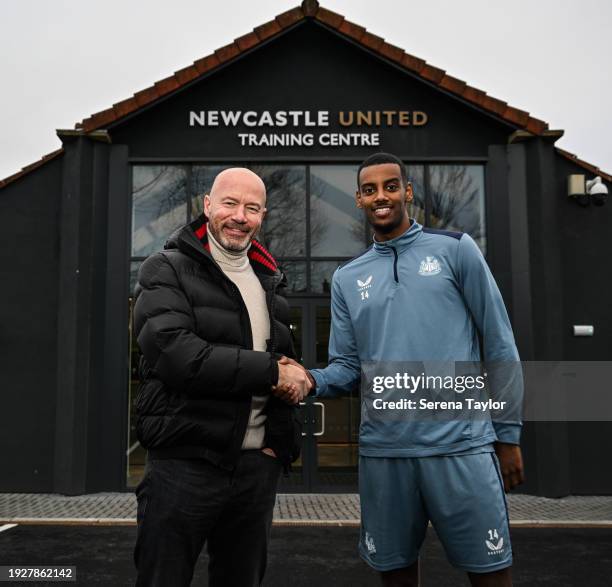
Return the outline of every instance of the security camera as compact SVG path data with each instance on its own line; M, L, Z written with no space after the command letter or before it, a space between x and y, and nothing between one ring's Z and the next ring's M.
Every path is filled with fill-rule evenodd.
M601 177L598 176L593 179L586 182L586 191L593 201L594 204L600 206L605 204L608 196L608 190L607 186L603 183Z

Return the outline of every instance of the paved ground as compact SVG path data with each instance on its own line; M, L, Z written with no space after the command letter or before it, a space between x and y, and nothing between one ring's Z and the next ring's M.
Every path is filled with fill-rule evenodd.
M134 495L130 492L122 493L102 493L71 497L53 494L0 494L0 524L14 522L18 523L78 521L84 523L135 523L136 503ZM592 496L551 499L511 493L508 497L511 521L514 526L529 525L612 525L612 496ZM359 496L355 494L279 494L274 517L276 525L307 524L357 525L359 521Z
M72 497L52 494L0 494L0 565L73 565L77 567L78 585L134 585L134 571L131 555L135 539L135 499L132 493L104 493ZM515 585L536 586L612 586L612 497L572 497L552 499L515 494L508 496L515 556ZM275 510L269 569L265 583L266 587L349 587L380 585L376 574L358 558L356 552L359 518L359 499L357 494L279 494ZM424 587L462 586L468 584L464 576L448 564L434 531L430 528L422 555ZM194 585L206 585L206 557L203 553L196 570Z
M131 558L136 530L134 526L52 526L22 525L0 532L0 565L76 565L77 585L118 587L134 584L135 574ZM511 531L515 557L514 586L545 587L609 587L612 583L612 528L581 529L515 528ZM376 574L356 556L358 529L354 527L317 527L297 526L291 527L274 527L272 535L268 570L264 587L371 587L380 585ZM464 575L449 566L434 531L430 529L422 553L423 587L452 587L469 585ZM206 556L201 555L192 585L206 586Z

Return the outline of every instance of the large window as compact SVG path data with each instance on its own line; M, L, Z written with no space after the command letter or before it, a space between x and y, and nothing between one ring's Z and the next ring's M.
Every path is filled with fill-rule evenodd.
M355 205L356 165L279 165L253 164L247 166L262 177L267 188L267 213L259 239L279 261L289 279L290 293L326 294L329 290L331 275L339 264L364 250L371 238L362 213ZM138 267L144 258L160 248L174 230L202 213L203 197L209 190L216 175L229 165L137 165L133 166L133 199L131 284L135 283ZM409 208L410 216L426 226L468 232L486 254L484 171L483 165L407 165L408 176L413 186L414 198Z
M133 204L132 227L132 256L145 257L162 248L165 240L174 229L185 223L187 216L187 172L184 167L174 166L134 166L133 171L133 183L132 200Z
M326 257L332 255L343 257L359 254L364 248L364 222L363 215L355 204L355 181L357 166L345 165L330 165L328 166L311 166L310 171L310 231L311 255L319 257Z
M432 165L428 167L429 173L429 188L431 207L428 224L432 227L455 231L466 232L473 238L485 254L486 250L484 181L484 167L480 165Z

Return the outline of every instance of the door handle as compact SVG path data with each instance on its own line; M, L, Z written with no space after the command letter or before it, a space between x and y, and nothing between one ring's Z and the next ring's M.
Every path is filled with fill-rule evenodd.
M313 406L320 406L321 410L321 430L317 432L313 433L313 436L321 436L324 434L325 430L325 407L324 403L320 402L313 402Z
M312 406L319 406L321 409L321 427L320 431L313 433L313 436L322 436L325 431L325 405L321 402L312 402ZM307 402L299 402L299 406L305 406ZM314 425L317 420L313 418L314 419L310 422ZM307 432L301 432L302 436L307 436Z

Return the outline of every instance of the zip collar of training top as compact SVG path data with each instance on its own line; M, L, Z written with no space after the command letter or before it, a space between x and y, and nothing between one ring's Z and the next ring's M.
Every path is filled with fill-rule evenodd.
M411 227L401 235L393 239L386 241L376 241L374 238L373 249L376 253L384 255L391 255L395 252L400 253L407 249L422 233L422 226L411 217Z
M208 218L203 214L187 225L183 227L168 238L165 249L188 247L195 252L202 254L214 261L210 251L210 245L208 235ZM278 266L274 258L264 246L255 239L253 239L247 254L253 270L257 273L270 276L276 276L278 272Z

